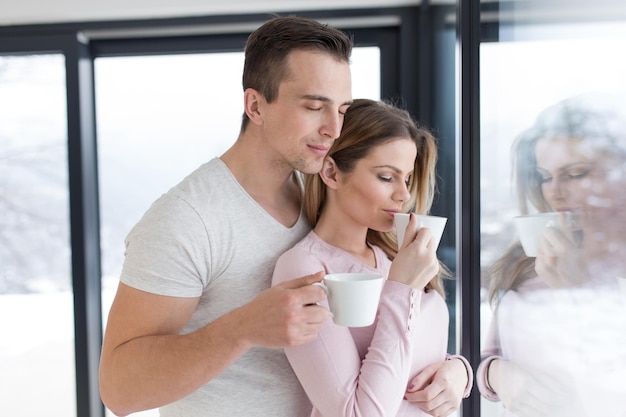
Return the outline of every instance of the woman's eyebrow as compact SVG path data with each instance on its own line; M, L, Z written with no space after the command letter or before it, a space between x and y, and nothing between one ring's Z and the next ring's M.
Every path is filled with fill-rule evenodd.
M594 165L594 163L589 161L576 161L578 162L573 162L565 165L559 168L560 171L572 168L575 168L579 166L590 167Z
M570 168L575 167L579 165L589 166L593 166L595 162L587 161L576 161L578 162L574 162L566 164L557 168L557 170L561 171ZM537 166L536 169L538 171L542 171L547 173L551 172L548 169Z
M383 164L385 165L374 166L374 168L378 169L383 168L390 169L399 174L402 173L401 169L395 166L387 164ZM410 173L414 172L412 171L408 172Z

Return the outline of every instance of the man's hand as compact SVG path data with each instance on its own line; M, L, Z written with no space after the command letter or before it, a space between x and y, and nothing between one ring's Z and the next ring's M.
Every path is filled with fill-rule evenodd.
M310 284L323 280L324 272L318 273L289 281L284 282L264 291L246 305L240 308L236 313L239 317L239 324L244 332L242 336L252 344L268 347L287 347L307 343L316 338L323 324L329 315L328 310L316 304L326 297L324 290Z

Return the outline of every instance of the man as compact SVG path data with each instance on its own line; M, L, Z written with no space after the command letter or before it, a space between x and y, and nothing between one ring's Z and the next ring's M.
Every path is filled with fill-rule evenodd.
M298 278L270 289L271 276L276 258L303 237L310 228L300 210L302 188L295 171L314 173L320 171L324 157L341 130L344 113L352 102L349 60L353 43L344 33L308 19L280 16L265 23L248 38L243 78L245 114L238 140L225 154L203 165L157 201L127 236L125 261L118 290L110 312L103 345L100 370L101 395L105 404L118 416L161 406L161 416L307 416L311 407L281 348L313 341L329 313L315 304L326 296L319 287L308 285L323 278L321 274Z

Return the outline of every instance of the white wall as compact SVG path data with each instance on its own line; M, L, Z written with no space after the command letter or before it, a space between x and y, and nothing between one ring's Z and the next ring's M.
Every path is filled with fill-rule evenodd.
M391 7L420 4L420 0L269 0L265 1L253 0L0 0L0 26L25 24L56 23L83 21L93 21L177 17L224 14L296 11L350 8Z

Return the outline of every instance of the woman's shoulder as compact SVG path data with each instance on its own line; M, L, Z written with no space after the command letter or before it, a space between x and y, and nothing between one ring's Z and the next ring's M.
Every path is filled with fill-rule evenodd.
M312 231L292 247L279 256L276 262L273 278L273 284L315 273L324 269L320 260L320 257L315 248L318 244Z

